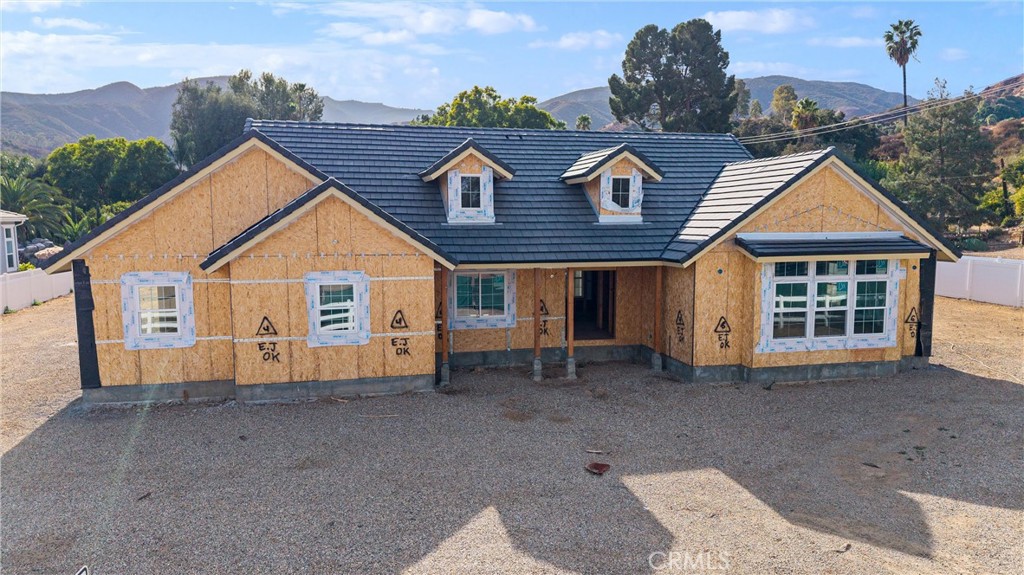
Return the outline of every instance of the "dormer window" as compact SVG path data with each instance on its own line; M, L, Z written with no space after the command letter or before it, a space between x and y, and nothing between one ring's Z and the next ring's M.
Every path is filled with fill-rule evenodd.
M612 177L611 201L620 208L627 209L630 207L630 177Z
M582 184L583 189L597 216L599 223L642 223L643 186L645 181L658 182L664 175L653 163L637 150L626 144L584 154L560 176L567 184Z
M500 179L511 180L514 170L472 139L468 139L418 175L425 181L438 181L448 223L453 224L464 224L495 223L494 202L494 182Z
M460 174L461 200L461 209L479 209L481 206L481 175L470 175Z

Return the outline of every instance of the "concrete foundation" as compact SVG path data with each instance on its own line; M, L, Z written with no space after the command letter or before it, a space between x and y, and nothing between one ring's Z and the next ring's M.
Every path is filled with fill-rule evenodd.
M567 378L570 379L577 379L576 370L576 361L574 357L571 357L566 360Z
M540 358L535 358L533 361L533 380L538 382L542 380L542 369L543 365Z

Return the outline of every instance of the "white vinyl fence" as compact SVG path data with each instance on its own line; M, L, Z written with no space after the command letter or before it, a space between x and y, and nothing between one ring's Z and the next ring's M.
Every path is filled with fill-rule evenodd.
M39 269L26 270L28 271L0 274L0 310L8 309L14 311L29 307L35 302L44 302L59 296L71 293L73 286L72 272L65 272L49 275Z
M963 256L957 263L939 262L937 266L936 279L936 295L972 300L1014 307L1024 307L1024 260Z

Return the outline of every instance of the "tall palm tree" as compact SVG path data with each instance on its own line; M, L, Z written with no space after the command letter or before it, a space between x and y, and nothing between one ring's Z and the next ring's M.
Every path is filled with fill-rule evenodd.
M907 115L905 110L908 106L907 93L906 66L910 58L915 56L918 46L918 40L922 33L919 27L911 20L899 20L896 24L892 24L889 30L885 32L884 39L888 56L901 67L903 76L903 103L904 113L903 118L905 127L907 123Z
M591 117L587 114L582 114L577 117L575 126L577 130L591 130Z
M816 101L809 98L803 98L796 102L792 111L792 127L797 130L806 130L817 126L819 108Z
M0 208L22 214L28 217L23 228L26 239L52 236L54 232L59 232L63 223L65 211L62 205L59 191L41 181L20 176L13 179L0 175Z

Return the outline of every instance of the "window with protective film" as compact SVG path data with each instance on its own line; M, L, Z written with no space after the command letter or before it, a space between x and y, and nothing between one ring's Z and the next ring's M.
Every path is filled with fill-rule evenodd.
M126 349L134 350L189 347L195 344L195 324L191 275L186 272L133 272L122 275L121 280L123 329Z
M307 342L310 347L319 347L341 345L360 345L368 343L370 337L369 278L362 271L328 271L307 273L304 278L309 327Z

